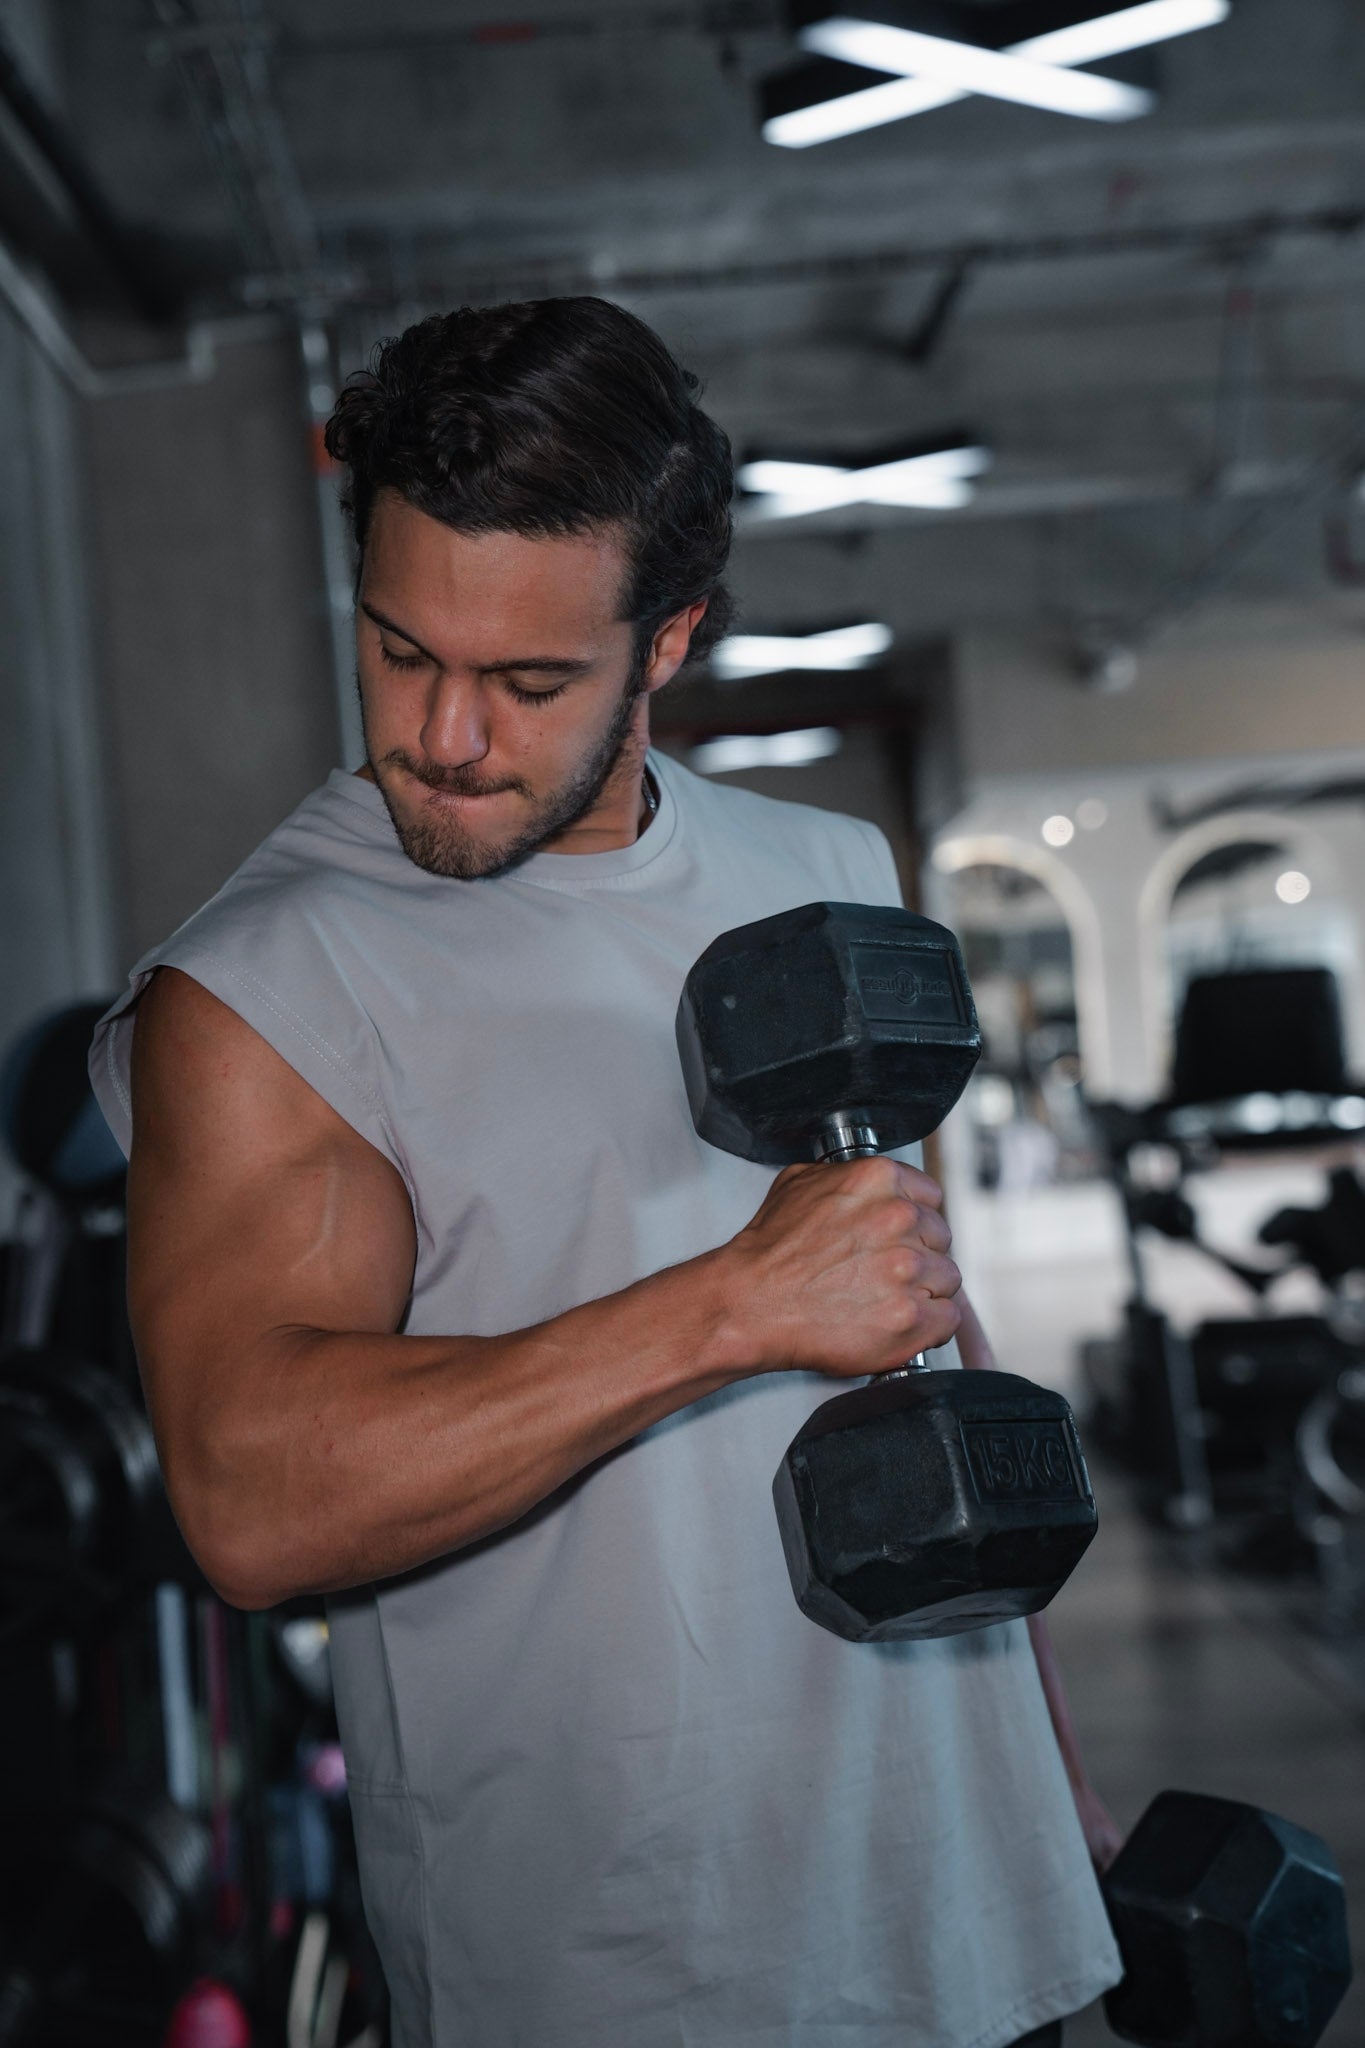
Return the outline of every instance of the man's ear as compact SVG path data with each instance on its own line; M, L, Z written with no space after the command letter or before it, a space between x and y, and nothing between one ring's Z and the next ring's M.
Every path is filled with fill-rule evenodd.
M672 679L685 661L692 635L706 613L709 600L702 600L677 614L660 628L653 640L645 672L645 689L651 693L661 688Z

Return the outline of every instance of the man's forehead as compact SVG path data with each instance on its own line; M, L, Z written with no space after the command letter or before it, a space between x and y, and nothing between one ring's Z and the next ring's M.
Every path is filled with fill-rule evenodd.
M565 629L577 624L586 632L617 621L626 562L620 537L608 527L573 536L536 536L507 531L464 533L414 507L388 490L378 498L366 542L361 587L363 598L395 618L395 606L419 607L430 624L455 610L467 621L510 614L528 623L542 616Z

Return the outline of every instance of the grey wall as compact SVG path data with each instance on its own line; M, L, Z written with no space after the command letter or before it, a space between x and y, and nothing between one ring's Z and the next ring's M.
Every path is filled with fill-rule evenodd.
M110 749L118 887L117 926L121 970L185 919L337 760L337 716L326 626L317 518L295 340L283 333L218 348L216 373L204 381L90 401L85 418L99 625L97 655Z
M1081 689L1054 639L1036 631L963 633L955 649L958 726L967 779L1242 757L1274 757L1365 745L1365 591L1339 594L1334 605L1226 608L1142 652L1135 686L1113 697Z

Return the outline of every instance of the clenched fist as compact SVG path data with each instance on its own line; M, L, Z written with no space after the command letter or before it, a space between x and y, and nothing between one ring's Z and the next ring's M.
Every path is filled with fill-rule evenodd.
M942 1191L926 1173L884 1156L839 1163L789 1166L777 1176L757 1214L727 1247L737 1262L737 1309L756 1370L810 1369L845 1378L876 1374L902 1366L918 1351L944 1344L958 1329L961 1275L948 1253L952 1236L941 1214Z

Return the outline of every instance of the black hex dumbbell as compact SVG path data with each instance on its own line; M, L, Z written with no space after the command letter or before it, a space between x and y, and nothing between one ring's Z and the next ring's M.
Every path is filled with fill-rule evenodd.
M1106 2016L1115 2034L1150 2048L1314 2048L1352 1980L1345 1899L1340 1871L1322 1839L1271 1813L1228 1799L1167 1790L1151 1803L1103 1880L1105 1896L1125 1970L1123 1982L1105 1997Z
M774 1481L775 1502L793 1591L808 1617L848 1640L890 1640L949 1635L1037 1610L1054 1597L1096 1531L1095 1507L1074 1422L1065 1399L1012 1374L929 1370L920 1355L912 1365L824 1403L789 1447ZM688 975L678 1012L677 1036L693 1118L701 1135L731 1153L768 1164L855 1159L917 1141L936 1128L963 1090L981 1050L981 1036L960 951L947 929L910 911L816 902L727 932L706 949Z

